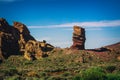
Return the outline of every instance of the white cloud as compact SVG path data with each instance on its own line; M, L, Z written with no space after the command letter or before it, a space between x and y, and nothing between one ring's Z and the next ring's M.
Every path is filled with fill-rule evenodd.
M89 28L85 29L88 31L95 30L102 30L104 29L97 27L99 28Z
M72 27L75 25L81 26L86 28L87 27L116 27L120 26L120 20L103 20L101 21L97 21L83 22L77 22L67 23L55 25L39 26L27 26L30 28L64 28L67 27L65 28L69 27L67 28Z
M99 27L94 27L96 28L86 28L87 31L94 30L103 30L103 29ZM64 29L62 30L73 31L73 29L71 28L67 28L69 29Z

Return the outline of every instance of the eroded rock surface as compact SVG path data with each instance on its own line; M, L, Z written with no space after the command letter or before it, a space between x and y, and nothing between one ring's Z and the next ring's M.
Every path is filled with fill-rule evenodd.
M17 30L13 27L9 25L5 19L1 18L0 19L0 50L1 54L0 52L1 56L3 56L5 58L13 54L19 54L19 46L18 42L19 38L19 36L18 32L19 34L18 30Z
M20 51L24 51L25 45L27 41L31 40L35 40L30 34L30 33L27 27L25 27L27 26L19 22L14 22L13 24L15 29L17 29L19 33L18 32L19 37L18 42L20 50Z
M0 60L3 60L11 55L24 55L25 58L29 60L32 60L33 56L34 57L37 59L43 56L43 53L53 49L54 48L53 46L49 44L49 45L43 41L44 42L39 42L34 39L35 38L31 36L30 33L30 32L26 26L26 25L23 24L19 22L15 22L14 21L13 26L9 25L7 21L5 19L1 18L0 19Z
M46 42L45 40L42 42L31 40L30 40L26 43L25 48L25 50L24 57L29 60L40 59L43 57L44 57L48 56L48 52L52 50L53 50L54 47L51 45L47 43Z
M77 26L74 26L73 28L74 30L72 39L73 41L73 46L72 44L71 49L84 50L85 48L85 39L86 41L85 34L85 29L81 27Z

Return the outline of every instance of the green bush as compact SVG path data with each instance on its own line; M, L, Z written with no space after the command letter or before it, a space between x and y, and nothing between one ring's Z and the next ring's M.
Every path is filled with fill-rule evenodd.
M73 80L81 80L83 79L79 76L81 75L77 75L73 77Z
M107 74L107 80L120 80L120 75L118 74Z
M98 67L93 67L95 68L90 68L82 72L81 71L81 76L83 80L105 80L106 78L105 74L102 68Z

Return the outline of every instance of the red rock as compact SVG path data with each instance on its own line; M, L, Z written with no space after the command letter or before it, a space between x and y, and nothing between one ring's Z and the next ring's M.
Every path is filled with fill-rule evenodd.
M74 26L73 28L74 30L73 35L72 39L73 37L72 41L73 39L73 44L70 48L72 49L83 50L85 49L85 39L86 41L85 34L85 29L81 27L77 26Z

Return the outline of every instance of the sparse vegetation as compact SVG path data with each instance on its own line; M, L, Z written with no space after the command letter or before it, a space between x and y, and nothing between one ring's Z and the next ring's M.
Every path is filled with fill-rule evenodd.
M71 54L66 54L65 50L53 50L55 51L51 51L51 54L50 52L49 57L43 58L42 58L39 60L29 61L25 59L24 58L24 57L19 55L15 56L11 56L0 64L0 80L36 80L120 80L120 62L116 61L115 63L114 59L112 62L111 59L108 63L108 61L101 62L101 60L89 52L81 51L76 51ZM84 59L84 60L82 63L81 60Z

